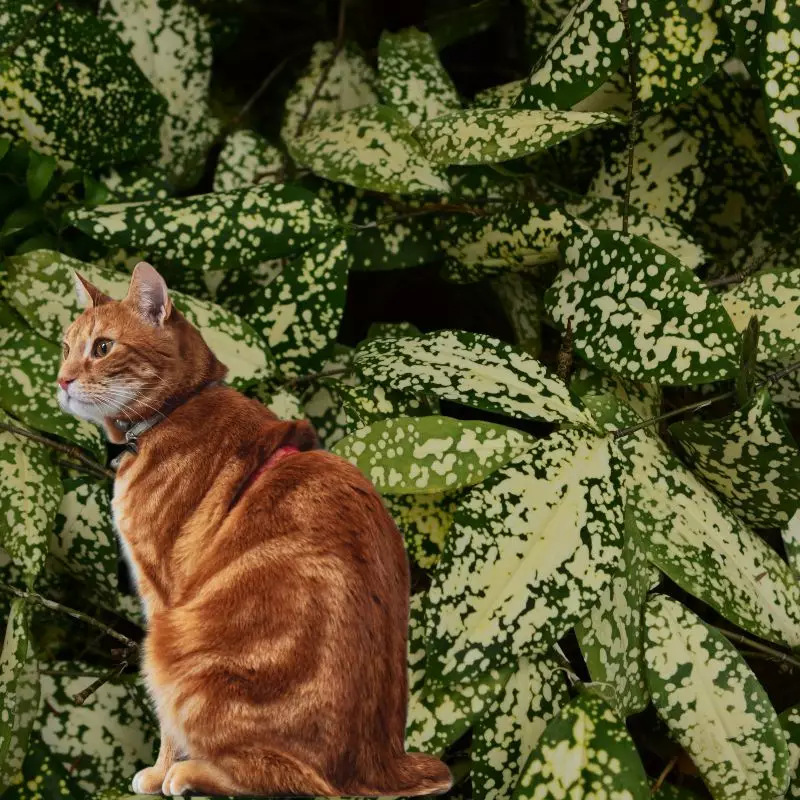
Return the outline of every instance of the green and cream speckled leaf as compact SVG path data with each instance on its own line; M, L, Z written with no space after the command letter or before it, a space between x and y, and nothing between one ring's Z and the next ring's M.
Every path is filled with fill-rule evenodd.
M496 109L505 108L513 108L525 85L526 80L516 80L500 85L494 86L477 93L473 99L471 106L475 108L492 108Z
M452 524L454 511L461 494L457 492L448 493L428 494L384 495L383 500L385 505L403 536L409 557L416 565L427 570L435 566L443 548L446 537Z
M381 494L433 494L474 485L533 446L535 439L521 432L498 424L459 420L441 416L405 417L382 420L361 428L338 442L332 450L358 467L371 481Z
M254 265L269 259L291 255L315 240L331 234L338 224L329 207L301 187L285 185L265 185L223 193L219 192L160 201L77 208L67 214L68 220L87 235L108 246L140 253L157 266L162 261L178 264L183 268L200 268L218 270Z
M334 42L319 42L314 45L309 65L290 93L286 101L281 133L282 140L290 147L302 130L305 123L320 121L329 114L378 103L377 86L377 76L356 47L349 45L339 49ZM331 59L335 54L335 59L331 65ZM325 79L320 81L326 71Z
M800 644L800 584L791 569L765 541L750 530L703 484L653 437L640 431L618 440L622 449L629 459L628 504L625 527L637 533L649 560L684 590L708 604L731 622L767 640L796 647ZM639 420L630 412L631 422Z
M376 339L365 343L356 354L356 367L365 378L402 390L429 391L444 399L510 416L592 425L590 417L562 383L539 362L527 354L490 336L459 331L441 331L416 337Z
M484 272L521 271L558 260L558 246L563 239L581 229L571 218L558 208L525 202L506 204L501 211L476 216L462 215L448 215L440 224L442 250L450 257L467 266L478 265L485 268Z
M668 385L702 384L724 379L734 374L737 369L738 336L722 304L691 271L670 254L645 240L615 232L595 230L567 239L561 247L566 267L559 274L545 297L547 309L563 329L571 318L576 351L591 363L635 380L654 381Z
M144 688L137 677L126 676L104 684L79 707L74 702L72 697L91 683L92 678L65 675L43 674L41 678L42 703L37 729L43 741L63 765L68 766L71 775L87 793L93 794L119 782L131 779L138 769L152 765L153 745L159 730ZM100 674L97 670L77 662L63 662L63 671L85 670L91 674ZM51 666L55 672L60 662L55 662Z
M643 609L651 583L646 556L636 536L626 531L625 541L618 571L586 616L575 628L581 652L594 685L599 687L604 697L622 718L644 710L650 701L644 674L643 647Z
M800 797L800 705L788 709L779 715L779 720L786 736L789 753L789 763L790 785L785 797L789 800L795 800Z
M341 406L348 420L348 434L379 421L402 416L419 417L438 411L438 403L430 403L425 396L412 393L398 391L382 386L366 382L353 387L338 383L336 389Z
M447 165L489 164L511 160L539 152L586 131L619 122L619 118L612 114L604 113L516 109L484 109L478 108L448 114L426 122L415 129L414 135L421 143L428 158L435 163Z
M757 316L759 324L758 356L760 360L780 360L800 353L800 270L787 268L764 271L749 277L721 296L721 301L738 331L743 332L747 327L752 316Z
M783 163L787 176L796 188L800 188L800 93L797 86L800 81L800 5L794 0L772 0L767 5L761 33L760 62L761 77L767 121L774 146Z
M611 439L569 428L538 441L532 449L496 472L466 494L458 508L427 598L428 674L432 680L450 682L481 673L525 655L544 652L587 613L616 572L623 544L623 506L620 468Z
M119 587L117 578L118 546L112 522L109 485L86 476L73 477L63 477L63 492L50 541L50 558L56 561L59 569L63 569L84 584L94 597L110 604L115 603Z
M108 192L108 202L137 202L153 200L165 200L172 194L173 188L165 168L159 165L146 164L142 165L128 165L117 168L112 167L105 171L99 178L102 185Z
M8 133L29 141L38 152L54 156L64 169L76 165L88 169L157 156L159 151L159 128L164 117L166 104L129 56L125 46L105 22L97 19L93 12L64 5L57 13L42 13L39 4L23 2L6 5L0 28L5 31L10 17L28 13L32 18L20 28L26 35L1 36L4 42L16 42L16 46L0 55L0 133Z
M782 529L781 534L784 547L788 561L796 573L800 576L800 509L793 516L787 525Z
M409 194L447 192L449 185L445 172L430 160L428 151L414 137L414 130L401 114L389 106L371 105L326 115L322 119L306 125L301 135L291 142L290 152L295 161L322 177L372 191Z
M248 396L253 396L281 419L292 420L301 420L306 418L301 397L286 388L273 389L267 384L260 384L248 392Z
M413 127L461 107L459 95L450 77L440 62L437 49L430 35L413 28L394 34L384 30L379 43L378 55L379 92L384 103L392 107L402 114Z
M42 742L38 734L34 733L29 738L27 752L21 769L22 781L3 793L3 800L77 800L83 793L78 785L71 777L67 769Z
M58 406L55 388L55 379L62 361L61 348L20 324L8 326L0 324L0 393L0 407L34 429L46 432L75 443L98 456L105 453L104 439L98 428L89 423L66 414Z
M629 406L641 420L650 419L658 415L661 407L662 395L660 387L653 383L639 383L627 380L615 375L604 373L591 365L576 367L570 382L570 388L575 394L589 403L592 395L596 396L610 393L625 406ZM639 420L631 420L624 417L615 421L614 429L625 426ZM589 405L590 410L595 411L594 407Z
M529 277L522 275L509 273L498 276L492 280L491 285L499 300L514 332L517 346L535 358L540 355L542 343L541 321L544 315L543 291Z
M51 451L43 445L5 431L0 431L0 544L20 569L27 586L31 588L44 565L48 551L51 532L62 494L60 477L51 457ZM0 422L15 422L0 411Z
M675 739L689 755L716 800L752 800L778 797L786 791L789 779L788 765L789 755L782 729L765 691L740 655L721 633L706 624L678 602L663 595L655 595L649 599L645 609L646 629L645 657L648 683L655 708Z
M759 52L761 45L761 35L766 4L765 0L722 0L720 7L731 33L735 46L737 54L743 61L751 77L755 79L760 75Z
M4 641L0 658L0 795L10 786L19 782L23 777L20 773L27 749L32 727L36 719L39 700L39 683L38 664L35 656L34 643L30 635L31 605L20 599L15 599L12 603L6 624Z
M209 104L212 56L212 42L207 22L201 12L184 0L101 0L98 13L101 19L106 20L130 49L131 56L154 87L167 100L167 113L160 130L161 150L160 162L179 185L192 186L201 176L206 155L220 126L212 115Z
M650 790L645 772L632 739L623 722L603 700L593 694L583 693L565 705L547 726L524 767L518 784L513 795L513 800L537 800L547 798L590 798L598 800L650 800Z
M800 453L781 413L773 404L768 391L763 388L748 405L723 418L710 420L694 418L670 426L670 435L680 443L694 472L721 495L732 509L746 522L757 527L778 527L787 523L800 506Z
M471 750L471 780L475 800L504 800L509 797L518 781L522 768L550 720L569 700L569 696L563 668L557 659L548 654L520 659L518 667L509 679L496 703L490 711L481 717L474 727Z
M261 294L246 299L242 305L242 316L267 342L283 373L291 377L319 371L327 358L337 335L344 309L348 271L352 262L346 240L339 238L320 242L310 247L295 259L287 263Z
M321 441L326 448L330 448L349 432L350 422L341 404L335 384L342 383L351 386L357 386L361 381L353 371L342 375L337 375L321 380L313 385L303 396L303 406L306 417L311 421ZM353 349L335 343L330 356L320 372L344 370L353 370Z
M83 310L74 290L73 270L77 270L105 293L116 299L124 299L130 282L127 276L117 271L95 266L53 251L37 250L5 260L8 277L4 291L10 303L34 329L51 342L60 343L64 331ZM218 305L171 290L171 296L176 307L202 334L206 342L216 355L229 369L227 380L235 387L242 387L274 375L276 371L275 361L265 343L245 320Z
M226 192L258 184L262 182L277 183L277 178L285 170L287 162L283 152L255 131L249 130L240 130L229 134L226 138L214 173L213 188L215 192Z
M664 219L655 217L631 206L628 210L629 214L629 233L643 238L672 254L685 266L693 270L709 261L709 256L701 246L678 226ZM563 209L566 213L579 218L588 224L591 228L616 231L622 231L624 212L624 202L613 198L584 196L564 204Z

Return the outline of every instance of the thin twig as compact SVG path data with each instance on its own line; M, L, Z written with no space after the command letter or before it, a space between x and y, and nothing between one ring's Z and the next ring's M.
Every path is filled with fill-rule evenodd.
M677 409L621 429L614 431L614 437L618 439L642 429L691 411L697 411L723 400L731 399L736 396L736 390L734 389L713 397ZM769 375L755 385L754 392L765 387L800 369L800 361L797 361Z
M0 429L31 440L62 453L89 468L94 469L104 477L111 479L115 479L115 473L87 456L80 448L60 443L18 426L0 421Z
M721 627L716 628L730 640L766 654L778 662L800 669L800 661L791 655L759 642L744 635L733 632Z
M573 358L573 340L572 317L568 318L566 328L557 357L557 374L564 384L568 384L572 368Z
M624 26L624 31L628 53L628 79L631 96L631 109L629 121L627 148L627 170L622 220L622 233L628 235L629 215L632 187L634 160L634 148L638 133L639 119L639 104L637 74L637 54L634 45L629 13L628 0L618 0Z
M99 677L83 690L73 696L73 702L77 705L83 705L86 700L102 686L120 676L129 665L124 660L121 664L108 671L105 675Z
M706 286L710 288L715 288L724 287L740 283L758 271L768 259L777 253L781 247L786 244L786 239L782 238L764 251L761 255L753 259L750 263L745 265L742 269L737 272L730 275L706 281Z
M76 471L100 479L105 479L107 476L93 467L64 459L57 459L56 464L66 469Z
M658 793L667 777L674 768L678 762L680 754L676 754L666 765L656 780L651 788L651 795Z
M239 124L242 119L251 109L287 65L292 56L286 56L283 60L278 63L263 80L259 87L244 104L236 115L232 119L228 127L232 128Z
M54 0L43 8L37 16L32 20L30 25L7 47L0 53L0 58L4 58L13 54L16 49L26 41L34 29L41 21L44 17L59 5L60 0Z
M301 118L298 123L295 136L300 136L304 127L310 116L311 112L328 77L333 66L344 46L345 42L346 0L340 0L337 36L333 51L330 58L326 63L321 72L319 78Z
M70 616L102 631L107 635L124 643L128 648L137 649L138 645L135 641L88 615L64 605L46 598L36 593L22 590L4 583L0 583L0 591L14 595L36 605Z
M318 380L333 376L348 374L354 369L351 365L346 367L335 368L288 379L284 384L285 386L294 387L307 383L312 383Z

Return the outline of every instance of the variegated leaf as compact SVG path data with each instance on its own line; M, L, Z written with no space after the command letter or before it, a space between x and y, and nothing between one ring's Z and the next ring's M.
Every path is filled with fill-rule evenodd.
M66 414L58 406L56 393L54 388L56 376L62 359L60 347L46 340L20 323L7 324L0 323L0 375L4 376L0 382L0 407L34 429L46 432L75 443L97 455L105 452L104 441L99 429L89 423Z
M800 706L794 706L780 714L779 719L786 736L789 754L789 763L790 785L785 797L789 800L795 800L800 797Z
M508 108L513 108L526 83L526 80L516 80L507 83L491 87L476 94L471 104L475 108L491 108L495 109Z
M108 199L104 199L99 202L136 202L154 200L164 200L172 194L173 188L165 168L157 165L146 164L110 168L100 176L102 187L106 190Z
M746 329L752 316L757 316L759 324L758 358L762 359L778 360L793 356L800 351L800 270L787 268L763 271L746 279L721 296L721 301L737 330L741 332Z
M580 366L574 371L570 384L571 390L589 405L590 399L586 395L602 395L608 393L612 395L625 406L629 406L641 420L650 419L658 415L661 405L662 395L660 387L653 383L639 383L627 380L618 376L604 373L592 366ZM626 419L615 420L614 429L626 426ZM589 408L594 414L595 406L590 404ZM633 424L628 417L627 424Z
M64 662L64 675L46 674L41 675L42 704L37 729L43 741L85 791L92 794L123 780L130 780L137 770L152 764L153 744L158 732L156 719L148 704L147 694L137 677L125 676L102 685L79 707L74 702L72 697L92 682L92 677L75 677L69 674L81 669L81 662ZM57 672L58 662L54 662L51 672ZM91 676L92 670L88 665L83 667Z
M774 0L767 4L761 32L760 63L761 77L767 121L774 146L783 163L787 176L796 188L800 188L800 123L800 94L797 89L800 78L800 5L794 0Z
M388 106L372 105L346 111L328 114L323 118L305 126L301 135L292 141L290 151L293 158L316 174L331 180L378 192L412 194L431 192L446 192L449 186L446 175L442 169L432 162L426 148L422 147L413 135L413 128L400 113Z
M247 396L253 396L281 419L294 420L306 419L301 398L293 392L286 388L271 389L268 384L260 384L249 391Z
M522 768L550 720L569 699L563 667L550 654L520 659L517 669L510 677L494 707L476 723L473 733L471 752L473 794L476 800L506 800L517 784Z
M68 220L86 234L109 247L122 248L142 254L156 265L160 262L176 263L184 267L224 270L232 267L255 265L268 259L284 257L333 232L338 225L329 208L310 193L296 186L280 185L264 185L225 193L220 192L162 201L77 208L67 214Z
M21 769L21 782L6 791L3 795L3 800L77 800L83 793L78 785L72 778L67 769L42 742L37 733L30 735L26 756Z
M715 800L749 800L778 797L785 792L789 782L788 749L778 720L765 691L740 655L721 633L706 624L681 604L663 595L654 595L646 605L646 643L645 654L648 683L655 708L675 739L691 757Z
M536 153L589 130L620 122L614 114L584 112L514 109L478 109L451 113L423 123L414 132L415 137L420 141L428 158L436 164L483 164L507 161Z
M749 74L753 78L758 78L760 71L759 56L760 42L766 3L762 0L722 0L720 6L732 35L737 54L743 61Z
M100 0L99 17L106 20L130 49L131 56L156 90L167 100L167 113L160 130L161 148L160 162L179 185L191 186L200 178L207 153L219 128L219 123L212 117L209 105L209 87L211 78L212 44L206 20L198 10L184 0Z
M12 603L6 625L0 664L0 794L23 778L20 773L27 749L32 727L36 719L39 700L39 683L38 664L30 631L32 606L22 599L15 599Z
M60 475L51 458L51 452L44 445L5 431L0 431L0 544L20 569L27 586L31 588L44 565L48 551L50 535L62 494ZM0 422L14 422L0 410Z
M328 383L335 391L347 420L348 434L379 421L401 416L420 417L438 411L438 402L430 402L426 396L409 392L403 392L366 382L352 387L337 381L334 387L329 381Z
M128 292L129 278L122 273L88 264L53 251L40 250L7 259L8 280L4 290L10 302L31 326L52 342L60 342L63 332L83 310L74 290L73 270L77 270L105 293L116 299L123 299ZM196 327L215 354L229 369L227 378L235 387L242 387L275 374L276 370L274 359L263 341L245 320L215 304L188 296L176 291L170 291L175 307Z
M643 610L652 577L647 567L647 558L634 531L626 531L621 561L617 572L584 619L577 625L575 630L583 657L592 680L607 701L622 718L644 710L650 702L644 675L643 630Z
M378 50L379 91L383 102L399 111L413 127L424 122L461 107L459 95L450 77L440 62L436 47L430 35L411 28L395 34L384 31L381 37Z
M353 371L353 349L334 344L330 357L321 370L322 373L333 371L333 377L319 380L303 397L303 406L306 417L311 421L321 441L326 448L330 448L348 433L349 421L341 405L338 394L331 382L335 380L351 386L357 386L361 381ZM344 375L339 374L342 370L346 371Z
M716 609L726 619L765 639L794 647L800 645L800 584L790 568L765 541L751 531L653 437L638 431L619 440L621 447L630 460L626 526L637 532L649 560L684 590Z
M590 417L560 381L529 355L489 336L458 331L441 331L417 337L372 340L361 347L356 355L356 367L364 377L400 390L430 391L442 398L506 415L591 425Z
M541 322L544 315L544 303L542 290L526 276L511 273L496 277L491 281L492 288L498 297L516 337L516 345L536 359L540 355L542 341Z
M226 192L258 184L262 182L279 183L278 177L283 174L286 167L286 157L282 151L253 130L238 130L227 136L218 161L214 176L213 188L215 192Z
M440 224L442 250L450 257L467 266L477 265L486 268L485 272L509 270L517 271L558 260L558 245L566 237L582 229L572 219L557 208L524 202L505 205L501 211L472 217L467 215L449 215Z
M0 55L0 133L9 133L27 140L41 153L55 156L61 166L67 168L76 165L89 169L156 156L159 151L159 127L163 121L166 104L127 53L125 46L105 22L99 21L92 11L65 6L56 13L43 13L39 5L28 1L7 5L0 26L0 39L14 46ZM22 21L17 33L13 34L14 19L28 15L30 19Z
M460 420L439 416L401 417L377 422L361 428L338 442L332 450L358 467L371 481L381 494L434 494L479 483L487 476L532 447L535 440L527 434L501 425Z
M609 231L595 230L567 239L562 246L566 268L560 272L545 298L548 311L563 329L571 319L576 350L589 362L635 380L654 381L669 385L702 384L726 378L736 372L739 337L720 302L691 271L670 254L643 239Z
M525 655L544 652L588 612L616 572L622 549L622 518L621 475L611 440L569 428L538 441L533 448L474 487L459 505L427 599L428 649L427 671L430 679L448 683L481 673Z
M709 256L698 243L678 226L664 219L655 217L630 206L628 210L629 233L641 237L675 256L683 265L693 270L698 268L709 260ZM615 231L622 231L624 212L624 201L609 198L585 196L566 203L563 207L564 211L586 222L591 228Z
M555 797L639 800L650 800L650 791L645 772L633 741L624 724L609 706L597 696L584 692L565 705L546 727L523 769L522 774L513 795L513 800L536 800Z
M411 560L422 569L431 569L437 562L453 520L453 514L460 496L458 492L430 494L384 495L383 501L404 538L406 549Z
M286 101L281 137L288 147L302 133L306 123L320 121L330 114L377 103L377 78L374 71L366 62L356 47L350 45L340 48L333 42L318 42L314 46L309 64L304 74L294 86Z
M800 509L793 516L789 522L781 531L782 538L787 559L795 572L800 576Z
M265 288L263 294L248 298L242 302L242 315L268 343L283 373L288 376L296 376L319 371L327 358L338 331L344 308L347 280L351 259L346 240L339 238L320 242L310 247L299 256L285 265L274 279Z
M115 604L119 586L117 579L118 547L112 523L109 485L85 476L63 478L63 492L50 541L49 557L63 569L84 584L91 596L108 604Z
M779 410L774 407L768 391L763 388L748 405L723 418L711 420L696 418L673 424L669 432L682 446L695 473L724 497L730 507L746 522L757 527L777 527L787 523L800 506L800 452Z

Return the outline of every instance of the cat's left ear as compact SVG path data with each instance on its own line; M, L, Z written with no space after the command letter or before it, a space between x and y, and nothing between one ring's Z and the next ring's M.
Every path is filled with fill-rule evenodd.
M93 308L106 303L112 302L112 298L106 295L102 292L79 273L73 270L74 284L79 303L86 309Z
M134 269L129 289L124 302L132 306L145 321L156 326L162 326L169 317L172 309L172 303L169 297L166 283L159 273L149 264L145 262L139 262Z

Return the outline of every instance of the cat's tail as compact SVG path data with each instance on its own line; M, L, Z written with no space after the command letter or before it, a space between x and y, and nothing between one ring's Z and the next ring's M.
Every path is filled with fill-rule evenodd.
M386 796L418 796L440 794L447 792L452 786L453 780L448 767L440 760L432 756L420 753L405 753L390 766L385 777L386 786L381 789L380 794Z

